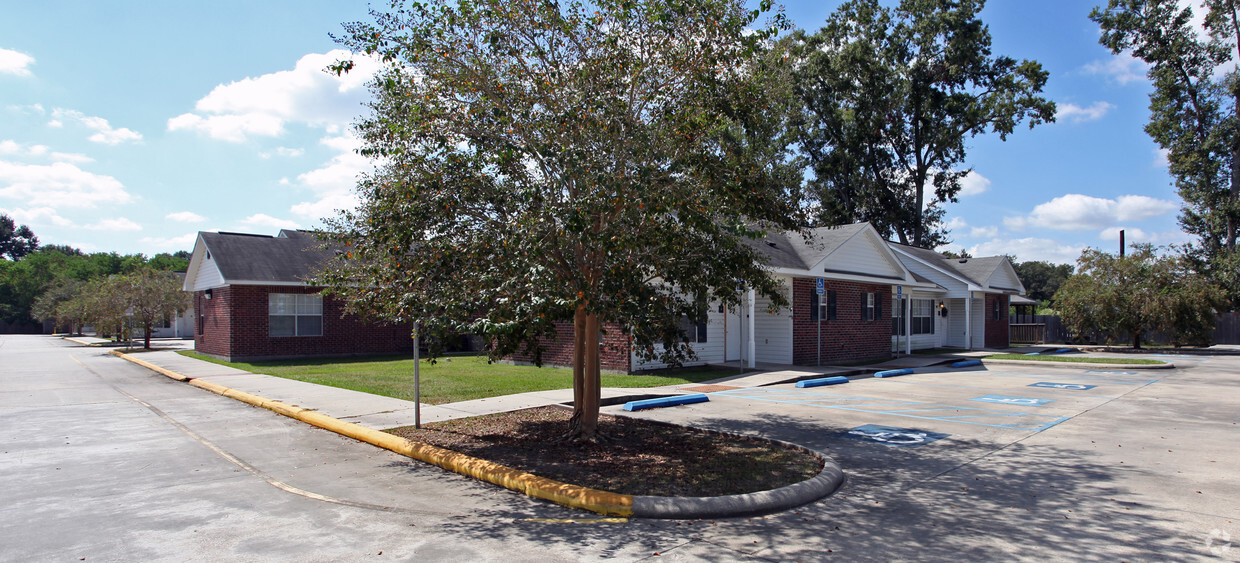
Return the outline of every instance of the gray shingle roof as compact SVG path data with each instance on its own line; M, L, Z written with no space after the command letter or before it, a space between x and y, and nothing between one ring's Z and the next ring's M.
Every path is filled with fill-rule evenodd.
M759 254L767 258L766 265L773 267L807 270L840 247L844 243L866 227L867 223L858 223L848 225L810 229L806 235L793 231L772 232L762 239L746 241L750 246L757 250Z
M926 263L936 266L956 276L980 286L987 287L987 282L1004 260L1002 256L961 259L948 258L933 250L891 242L890 244Z
M282 230L277 237L272 236L222 232L218 233L206 232L199 233L207 249L226 282L242 281L257 282L303 282L317 274L324 263L335 255L335 250L319 248L321 243L312 233L292 230Z

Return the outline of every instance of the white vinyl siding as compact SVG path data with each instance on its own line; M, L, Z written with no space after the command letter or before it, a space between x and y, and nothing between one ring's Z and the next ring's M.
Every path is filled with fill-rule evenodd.
M187 277L193 280L193 286L190 290L195 291L199 291L211 288L220 287L224 285L224 280L213 258L209 258L204 255L204 259L199 262L195 270L187 273Z
M790 308L784 308L773 314L768 312L769 300L759 295L756 299L754 311L755 361L764 363L793 364L793 326ZM792 302L787 289L791 280L784 279L784 296Z
M697 361L687 362L683 365L690 366L696 366L711 363L723 363L724 341L724 315L719 312L719 305L717 302L710 305L708 311L708 321L706 325L706 342L696 342L695 334L691 332L689 346L694 350L698 357ZM635 371L662 369L669 366L656 360L643 362L634 351L631 355L631 364ZM656 345L656 353L662 350L662 345ZM736 313L732 311L731 315L735 317ZM691 330L697 325L690 325Z
M838 272L850 272L873 276L903 278L904 274L900 266L887 258L892 254L890 250L870 236L855 236L826 258L825 262L817 266L817 268Z

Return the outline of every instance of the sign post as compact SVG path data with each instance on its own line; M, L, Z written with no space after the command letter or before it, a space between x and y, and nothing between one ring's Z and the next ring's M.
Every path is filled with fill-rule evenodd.
M413 348L414 370L415 396L415 429L420 429L420 376L419 341L419 337L416 325L412 331Z
M823 308L822 305L822 301L825 291L825 279L820 277L816 279L816 294L819 296L818 305L819 310L814 312L818 314L817 331L817 336L816 340L817 344L817 365L821 367L821 324L823 320L821 312Z

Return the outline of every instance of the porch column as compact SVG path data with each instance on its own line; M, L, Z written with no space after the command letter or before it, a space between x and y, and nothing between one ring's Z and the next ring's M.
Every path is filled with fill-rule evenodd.
M911 342L912 338L911 323L911 311L912 295L911 292L908 298L902 300L903 318L905 328L904 332L906 336L905 341L905 355L911 355Z
M966 350L972 350L972 316L971 312L973 296L973 292L969 291L966 301L965 314L966 317L965 322L965 326Z
M747 295L747 316L746 323L748 331L747 356L747 364L749 368L756 368L755 350L754 318L756 291L750 288Z

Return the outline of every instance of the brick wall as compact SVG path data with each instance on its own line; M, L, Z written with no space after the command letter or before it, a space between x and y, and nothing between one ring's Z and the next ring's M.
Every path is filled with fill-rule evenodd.
M857 362L891 357L891 286L832 280L826 280L825 291L837 291L837 320L812 321L810 307L811 295L816 289L815 278L795 278L793 282L793 362L798 365L815 365L818 361L818 326L821 322L821 360L823 364ZM862 295L867 292L876 294L882 309L880 318L870 321L862 321ZM825 292L821 299L825 302Z
M232 360L322 356L394 354L413 353L409 326L364 322L355 315L343 315L343 303L331 297L323 298L323 327L322 336L269 337L268 312L268 295L272 293L318 293L320 288L269 286L227 286L213 289L213 299L206 300L202 291L195 293L196 310L205 316L195 326L195 342L197 351Z
M629 373L631 369L630 361L631 351L628 336L624 334L617 323L604 323L602 327L604 331L600 348L600 369L610 371ZM544 349L542 355L543 366L571 367L573 363L573 323L569 321L556 322L557 333L555 338L549 341L544 340ZM508 357L509 360L520 363L532 363L532 357L526 354L515 354Z
M1009 295L986 294L985 301L985 328L984 345L988 348L1009 348ZM994 304L997 300L999 304L999 319L993 319Z

